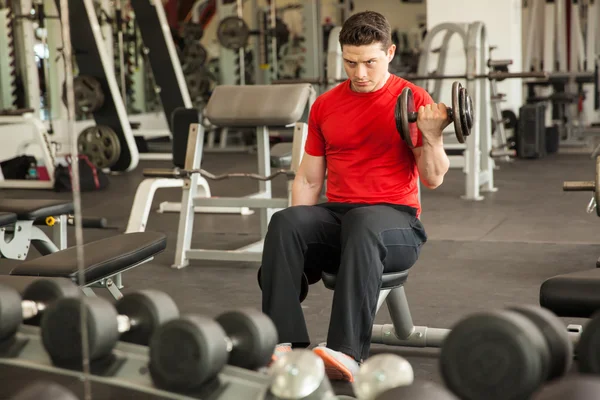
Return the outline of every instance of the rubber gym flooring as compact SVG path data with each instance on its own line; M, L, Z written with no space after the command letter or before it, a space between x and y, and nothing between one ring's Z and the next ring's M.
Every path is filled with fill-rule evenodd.
M460 197L464 192L464 176L460 169L451 169L440 189L423 191L423 222L430 237L416 265L412 268L406 289L415 324L436 327L448 327L469 313L517 304L538 304L539 285L553 275L593 268L600 253L597 237L600 221L595 213L587 214L585 210L592 193L562 192L562 181L567 180L593 180L595 165L587 154L560 154L537 160L517 160L512 163L501 163L495 173L497 193L486 193L483 202L464 201ZM231 308L251 306L260 309L260 292L256 282L257 263L192 261L190 266L181 270L170 269L175 251L178 214L159 214L155 211L161 201L180 201L180 192L176 188L157 191L147 230L161 231L168 235L168 249L153 261L124 274L125 291L150 288L162 289L174 298L183 313L197 313L213 317ZM125 229L137 186L142 179L142 167L168 167L168 162L144 160L134 172L111 177L110 187L104 192L82 194L84 215L107 217L114 230L84 230L84 239L88 241L112 235ZM233 249L259 239L258 216L197 214L194 229L193 247ZM307 323L315 344L326 339L332 293L319 283L312 286L304 304ZM413 366L416 379L440 381L436 349L396 348L374 345L371 352L391 351L406 357ZM203 168L215 173L242 171L256 172L255 156L247 154L213 154L204 155ZM239 196L255 192L256 181L237 179L210 183L213 196ZM4 190L2 196L16 198L70 198L69 194L21 190ZM285 196L285 180L277 177L273 185L274 195ZM391 323L384 305L375 320L379 323ZM349 385L334 385L340 394L351 394ZM69 243L74 244L74 230L70 228ZM7 272L12 261L3 260ZM583 321L564 319L565 323L579 323Z

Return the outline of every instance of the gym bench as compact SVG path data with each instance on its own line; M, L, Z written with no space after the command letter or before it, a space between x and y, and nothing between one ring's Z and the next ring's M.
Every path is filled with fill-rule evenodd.
M84 285L80 288L88 296L96 296L92 288L106 288L117 301L123 296L120 290L122 286L119 281L121 274L151 260L166 248L166 237L163 233L151 232L134 233L122 234L87 243L82 246L84 258ZM78 278L77 245L57 252L20 263L7 275L0 276L0 283L9 285L21 291L33 281L40 278L47 278L68 279L78 284Z
M200 260L240 261L259 262L262 256L263 240L272 214L279 209L287 208L291 202L289 196L275 199L272 195L271 184L269 180L258 182L258 192L242 197L207 197L197 195L202 177L199 173L195 173L188 177L180 178L182 188L181 209L177 237L176 253L173 267L180 269L188 266L191 259ZM307 123L300 122L307 108L311 106L315 97L314 89L308 84L294 84L290 85L262 85L240 86L221 85L215 88L205 109L205 116L211 124L220 127L253 128L257 136L258 175L269 176L271 172L271 163L269 137L269 128L294 128L291 170L295 171L300 163L308 130ZM191 248L195 207L215 207L259 209L261 240L234 250L200 249ZM186 146L184 170L196 170L201 167L204 141L204 127L200 124L188 124L188 137L180 139ZM288 180L288 192L291 191L292 182Z
M545 280L540 287L539 301L541 306L550 310L560 317L583 318L590 319L600 308L600 269L594 269L558 275ZM573 341L576 342L582 331L582 325L570 324L567 328Z
M371 343L405 347L440 348L444 339L451 330L439 328L432 328L424 326L415 326L413 322L404 288L404 284L408 277L408 271L393 273L383 273L381 288L377 303L376 314L386 300L392 324L374 325L372 333ZM335 290L336 275L323 272L321 276L325 287L331 290Z
M0 257L9 259L26 260L31 244L44 256L67 248L67 215L74 213L74 207L72 201L45 199L5 199L0 199ZM47 217L52 217L56 222L53 227L53 241L35 224L44 224Z

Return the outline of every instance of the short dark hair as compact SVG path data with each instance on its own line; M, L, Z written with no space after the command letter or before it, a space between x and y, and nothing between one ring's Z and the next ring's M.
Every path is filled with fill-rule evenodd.
M392 44L391 31L391 27L388 21L382 14L372 11L365 11L353 15L346 20L343 25L339 37L339 42L342 47L345 45L358 46L369 45L377 42L381 43L383 51L387 51Z

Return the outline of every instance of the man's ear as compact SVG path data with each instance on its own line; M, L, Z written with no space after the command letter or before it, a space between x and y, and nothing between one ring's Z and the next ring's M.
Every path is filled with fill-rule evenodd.
M390 63L393 59L395 54L396 46L395 44L392 44L388 50L388 55L387 53L388 59L388 60Z

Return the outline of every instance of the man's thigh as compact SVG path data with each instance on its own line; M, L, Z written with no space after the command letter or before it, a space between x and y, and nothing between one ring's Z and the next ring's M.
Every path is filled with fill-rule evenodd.
M385 272L394 272L406 270L414 264L418 258L422 244L428 239L422 224L417 217L408 212L402 211L387 205L375 205L356 208L348 212L342 219L342 241L352 238L357 239L372 237L376 238L379 244L385 246L386 252L383 262Z

